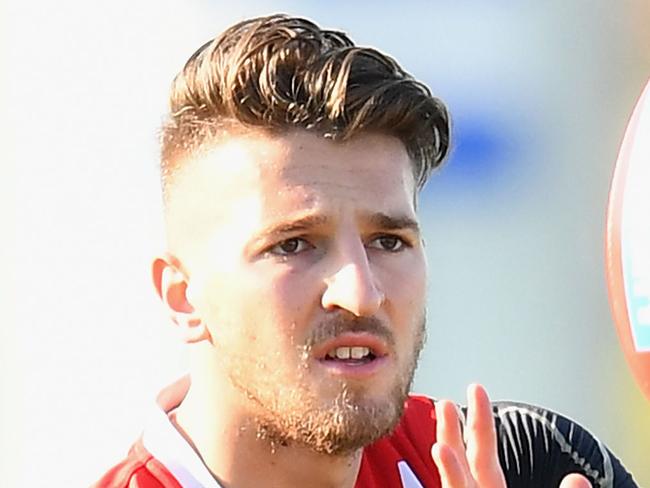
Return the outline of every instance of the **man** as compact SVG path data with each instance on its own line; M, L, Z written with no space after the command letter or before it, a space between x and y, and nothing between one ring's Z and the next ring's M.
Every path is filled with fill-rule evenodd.
M150 424L127 458L106 474L97 487L470 487L534 486L636 486L608 450L576 424L542 409L507 403L491 405L483 388L474 384L468 391L469 409L459 411L452 403L408 395L424 335L426 264L416 212L417 192L446 155L449 137L448 115L442 103L391 59L374 50L355 47L345 34L323 30L307 20L278 15L241 22L195 52L173 83L170 118L163 128L161 168L169 252L152 263L155 288L190 350L190 374L163 392Z

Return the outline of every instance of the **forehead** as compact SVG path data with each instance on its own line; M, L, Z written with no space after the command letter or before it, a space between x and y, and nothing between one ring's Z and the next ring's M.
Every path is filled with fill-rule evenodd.
M365 202L370 206L386 203L402 201L406 195L409 202L415 189L410 160L403 145L398 139L383 135L367 134L345 142L334 142L306 132L295 132L271 142L268 158L256 158L258 182L263 195L274 201L280 196L288 205L325 206L336 203L361 205Z
M264 221L302 212L330 213L334 216L357 211L361 214L373 212L412 214L415 189L415 183L410 159L404 146L399 139L387 135L365 134L344 142L334 142L321 136L304 131L297 131L279 136L256 134L242 135L221 140L198 156L184 164L171 187L168 209L168 222L188 238L198 237L199 231L235 221L243 232L243 219L250 223L251 227Z

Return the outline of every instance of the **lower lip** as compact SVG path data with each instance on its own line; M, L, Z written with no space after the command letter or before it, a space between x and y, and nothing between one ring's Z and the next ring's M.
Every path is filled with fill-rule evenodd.
M376 358L369 362L356 364L333 360L318 360L318 364L322 367L327 370L327 372L333 375L353 379L365 379L378 373L383 368L387 367L389 363L389 358L385 356L380 358Z

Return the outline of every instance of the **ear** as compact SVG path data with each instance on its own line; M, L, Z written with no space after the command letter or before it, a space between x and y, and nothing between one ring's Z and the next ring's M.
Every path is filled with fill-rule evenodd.
M184 342L193 343L211 339L209 331L196 310L188 296L188 289L189 279L183 270L180 261L171 254L155 258L152 264L152 277L155 288L160 298L167 310L173 322L179 327L179 331Z

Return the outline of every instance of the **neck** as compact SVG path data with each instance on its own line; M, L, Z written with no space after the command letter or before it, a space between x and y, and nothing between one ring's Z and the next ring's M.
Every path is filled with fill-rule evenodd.
M257 430L239 402L230 400L237 395L212 395L193 377L188 394L174 413L172 419L179 431L198 453L209 470L224 488L241 488L265 486L282 487L308 486L318 488L353 488L357 477L361 460L361 450L346 456L334 456L315 452L307 447L292 445L273 446L269 440L258 438ZM230 385L224 385L228 390Z

